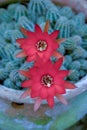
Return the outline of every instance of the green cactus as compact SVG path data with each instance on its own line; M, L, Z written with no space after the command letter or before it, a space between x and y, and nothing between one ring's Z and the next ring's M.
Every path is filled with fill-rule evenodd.
M16 47L11 44L7 44L4 48L5 56L6 59L13 60L13 55L16 50Z
M20 17L18 21L18 25L19 27L23 27L27 29L27 30L34 31L34 23L26 17L25 16L21 16L23 17Z
M4 81L3 85L8 87L9 88L13 88L14 90L15 86L14 82L11 81L10 78L8 78L5 80Z
M18 69L18 65L17 62L13 61L9 61L9 63L8 61L5 67L5 71L9 73L13 70L16 69Z
M79 35L74 35L73 38L74 42L79 46L82 45L82 37Z
M0 63L4 69L5 65L10 61L8 59L4 59L4 58L0 60Z
M11 41L13 44L16 42L16 39L21 38L23 38L23 35L19 30L15 29L16 30L12 30Z
M60 44L60 47L56 50L59 52L63 55L65 54L65 49L63 44Z
M72 62L72 57L69 55L65 55L64 65L67 69L68 67Z
M83 14L82 12L74 16L74 18L73 18L75 22L77 27L79 26L80 27L84 25L85 23L85 17L84 12Z
M80 59L79 61L81 64L81 69L86 70L87 70L87 60L83 59Z
M70 37L70 32L71 34L70 30L70 26L69 21L66 17L62 16L56 21L56 23L54 27L55 30L60 30L59 38L60 37L61 38L65 38Z
M80 70L81 66L81 63L77 60L75 62L74 60L71 64L70 63L68 67L70 70L77 69L75 70Z
M16 7L14 14L14 18L17 22L21 16L28 16L28 11L26 7L24 5L18 4Z
M11 71L9 77L11 81L16 82L18 80L20 80L19 76L18 69L15 69Z
M46 22L46 20L45 16L40 16L37 20L37 24L39 25Z
M86 58L87 57L87 53L86 52L82 47L79 46L77 47L76 48L71 55L73 59Z
M46 16L46 20L49 20L52 25L55 24L55 23L60 16L60 14L57 8L53 6L54 7L49 8L47 11Z
M86 75L86 71L80 69L79 71L80 75L81 78L85 76Z
M74 13L70 7L68 6L66 6L61 9L60 10L60 14L63 16L67 17L69 19L73 18L74 14Z
M3 30L1 31L0 32L0 34L3 38L5 33L7 30L13 30L14 28L14 26L15 22L11 22L7 23L6 22L2 22L0 25L0 30Z
M63 45L64 45L65 50L72 51L76 48L77 44L76 46L76 43L73 38L69 37L71 38L67 38Z
M71 74L70 72L70 76L69 74L68 79L75 82L79 80L80 74L78 70L73 69L72 72Z
M87 24L82 25L78 30L77 33L78 34L82 37L85 38L87 38Z
M6 45L6 43L2 40L0 43L0 56L1 58L5 58L6 56L4 48Z
M10 22L12 19L8 11L3 8L0 8L0 21L3 22Z
M39 1L35 0L31 0L29 4L28 3L28 8L29 12L31 12L35 15L36 14L37 15L41 15L45 13L46 11L46 5L45 7L46 3L42 0L37 0Z
M14 4L9 4L7 8L8 11L12 18L14 18L14 14L16 10L16 7L20 4L18 3L12 3Z
M87 39L83 39L83 41L81 45L81 47L87 50Z
M4 68L0 68L0 80L3 80L7 78L8 77L8 73L6 72L5 72Z

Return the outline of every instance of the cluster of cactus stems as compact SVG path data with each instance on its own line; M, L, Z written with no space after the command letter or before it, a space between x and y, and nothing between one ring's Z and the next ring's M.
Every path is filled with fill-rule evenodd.
M87 35L86 37L87 31L87 25L85 22L85 17L83 13L81 13L77 14L73 12L71 8L67 6L63 7L58 7L60 6L54 5L51 1L43 0L45 1L41 0L35 1L37 0L31 0L26 6L19 3L13 4L8 5L7 9L3 8L0 8L0 59L0 80L4 82L3 83L4 85L10 88L17 89L21 89L20 83L21 85L21 83L25 78L19 74L17 70L19 70L23 67L25 68L24 69L32 67L33 63L34 62L25 64L25 58L16 58L16 54L21 51L20 47L16 44L16 39L25 37L22 33L19 27L23 27L28 30L33 31L34 31L34 27L37 22L43 31L46 20L50 21L51 26L49 29L49 33L51 33L55 30L60 30L59 36L57 37L62 38L66 38L66 41L59 46L61 47L56 50L58 51L65 56L65 60L63 65L62 67L66 70L71 69L73 70L71 74L71 75L68 76L68 80L75 82L79 80L84 76L86 75L87 69ZM55 60L55 58L52 59Z

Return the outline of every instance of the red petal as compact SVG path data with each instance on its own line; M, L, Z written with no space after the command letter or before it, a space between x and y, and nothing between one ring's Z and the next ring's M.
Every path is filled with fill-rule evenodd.
M56 39L56 41L59 45L60 44L66 41L66 39L64 38L60 39Z
M17 59L18 58L26 57L27 56L24 51L22 51L17 54L16 55Z
M26 80L22 82L21 86L24 88L30 87L32 85L32 81L30 80Z
M54 105L54 97L49 96L47 99L48 103L48 105L52 108Z
M45 27L44 28L44 32L48 32L50 24L49 21L46 21Z
M63 63L63 57L62 57L60 58L59 58L57 62L54 63L54 67L58 70L59 70Z
M36 57L35 66L41 65L39 64L42 62L40 56L39 57L38 53L36 53Z
M26 90L23 94L22 94L20 98L27 98L25 97L30 96L31 89Z
M25 36L29 37L35 34L33 33L35 32L32 32L28 30L24 29L26 28L21 27L20 29Z
M31 91L31 98L34 98L39 97L39 93L41 92L38 91Z
M47 90L47 88L43 87L42 87L40 91L40 96L42 99L46 99L48 95Z
M30 73L33 78L34 82L36 79L36 82L39 78L40 81L40 75L38 75L39 73L38 74L39 69L38 68L34 66L34 67L29 70Z
M34 111L37 111L39 108L41 104L42 100L41 98L38 98L35 103L34 106Z
M24 76L28 78L30 77L30 75L29 71L23 70L19 70L19 73Z
M42 33L42 31L39 25L37 23L35 26L35 32L38 33Z
M58 77L64 78L69 75L71 71L67 70L59 70L58 73Z
M25 38L20 38L15 41L20 44L20 45L25 43Z
M68 104L66 100L61 94L57 94L56 96L60 102L61 102L66 105Z
M57 93L60 94L64 94L65 92L65 88L63 86L59 85L54 85L55 88Z
M48 93L48 96L54 96L55 94L55 90L54 86L51 86L51 87L47 89Z
M59 59L60 58L64 56L60 53L56 51L54 51L52 55L53 56Z
M42 59L44 56L41 58L42 53L40 56L40 53L37 53L35 54L35 58L36 60L35 60L35 66L38 66L39 67L40 66L40 67L43 66L43 63L44 61L42 62ZM43 60L44 60L44 59Z
M36 84L34 81L34 85L32 87L32 92L42 91L41 90L42 86L40 86L42 85L37 82Z
M65 81L64 86L66 89L73 89L77 88L74 84L69 82Z
M35 54L31 56L30 55L27 59L27 62L30 62L37 59L35 59Z
M51 38L56 39L59 33L59 30L57 30L55 31L50 34Z

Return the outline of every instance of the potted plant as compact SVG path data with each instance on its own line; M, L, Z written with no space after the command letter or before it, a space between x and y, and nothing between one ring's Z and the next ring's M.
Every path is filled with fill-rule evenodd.
M50 34L55 30L60 30L60 32L58 36L58 38L66 38L66 41L63 42L57 50L59 52L65 57L65 60L63 64L61 69L66 70L73 70L73 72L69 75L67 79L76 84L77 88L71 91L72 90L66 92L65 96L68 100L82 93L83 92L87 91L87 84L86 80L87 80L86 74L87 70L87 42L86 44L87 38L86 40L87 33L86 35L87 27L85 21L85 15L82 13L78 13L73 12L71 8L66 6L65 7L57 6L52 3L49 1L45 1L39 0L38 2L33 0L31 0L28 4L28 6L20 4L20 3L13 4L9 4L7 8L8 9L2 8L0 10L0 20L1 22L0 26L0 30L2 30L0 33L0 62L1 62L0 69L0 78L1 82L0 89L0 97L3 98L7 99L13 102L20 103L33 103L33 99L28 98L30 97L24 98L20 98L23 93L23 89L21 87L21 83L25 80L26 80L24 76L19 73L18 74L18 70L28 69L32 67L33 66L33 62L27 62L26 64L26 58L18 58L17 59L16 54L21 51L21 49L16 40L20 38L25 38L24 34L21 32L20 27L22 27L29 31L33 32L35 27L35 24L38 24L42 29L43 30L47 19L48 20L50 21L49 35ZM53 56L52 59L54 63L56 60ZM55 102L59 102L57 101L55 99ZM42 102L45 103L46 105L46 102Z

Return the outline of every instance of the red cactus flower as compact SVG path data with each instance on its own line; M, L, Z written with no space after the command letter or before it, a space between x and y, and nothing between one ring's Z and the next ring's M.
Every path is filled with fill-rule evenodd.
M47 20L44 30L44 31L43 33L41 29L36 23L35 28L35 32L32 32L27 30L23 28L21 28L21 30L27 38L21 38L16 40L17 42L18 43L19 43L21 49L22 47L23 51L17 54L17 58L18 57L28 56L27 61L37 60L36 59L36 54L37 54L42 58L43 58L44 61L48 60L50 57L51 56L56 56L58 58L63 56L55 50L59 47L59 45L60 43L65 41L65 39L56 39L59 33L59 31L57 30L50 34L48 34L49 23Z
M47 100L49 106L52 107L54 106L54 96L56 96L62 103L67 104L67 102L62 95L66 93L66 89L72 89L76 88L75 85L69 82L64 80L66 76L68 76L70 72L69 70L60 70L60 68L63 62L63 58L59 58L59 59L54 65L49 59L47 62L43 63L43 62L38 56L37 58L37 62L36 66L35 66L28 71L21 70L20 73L25 76L29 78L30 76L30 79L26 80L22 83L22 87L24 88L28 88L28 90L23 93L22 97L25 97L30 95L31 98L37 98L37 99L34 106L34 110L36 111L39 107L41 103L41 101L45 99L46 100Z

